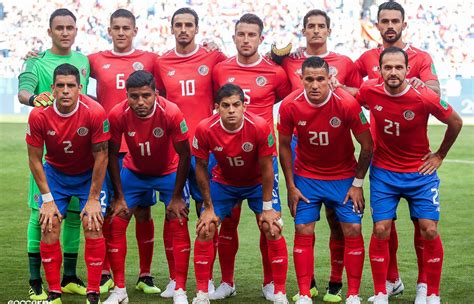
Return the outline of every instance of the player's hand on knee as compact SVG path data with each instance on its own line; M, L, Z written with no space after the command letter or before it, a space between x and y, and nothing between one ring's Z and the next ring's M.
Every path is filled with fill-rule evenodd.
M49 106L53 104L54 99L53 95L49 92L43 92L37 95L32 95L33 101L33 106L38 107L45 107Z
M41 226L41 230L44 234L46 231L51 232L53 228L53 221L55 217L58 217L59 222L61 222L62 218L62 217L57 206L54 201L50 201L48 202L43 202L42 206L39 211L40 211L39 223Z
M299 189L295 187L292 187L288 189L288 203L289 207L292 217L295 217L296 212L298 203L299 201L303 201L306 203L310 203L310 201L301 193Z
M103 221L102 209L100 203L98 199L90 198L89 198L84 207L80 215L82 220L84 221L84 217L86 217L87 221L87 229L90 231L94 230L95 231L100 231L102 227Z
M263 210L262 213L259 218L259 225L260 229L264 229L264 223L268 224L269 233L273 236L281 234L283 226L283 222L280 216L280 214L273 209L269 210Z
M209 236L210 231L211 227L213 224L217 227L219 219L218 218L215 213L213 208L205 208L201 213L201 214L196 225L196 234L199 235L204 234L206 237Z
M430 152L425 155L421 160L426 161L419 167L418 172L421 174L425 175L429 175L435 172L441 165L443 161L443 158L437 153Z
M184 201L180 195L179 199L178 197L173 197L168 205L167 210L167 212L177 217L180 224L181 225L183 225L182 217L186 218L188 217L189 209Z
M123 198L119 199L114 198L111 202L109 208L108 212L107 217L110 218L110 223L112 223L114 217L116 216L125 215L123 216L128 216L130 212L127 205L126 201Z
M348 199L352 200L353 204L353 211L359 214L363 213L363 212L365 208L365 200L363 194L363 188L361 187L351 186L347 193L343 203L345 204L350 200Z

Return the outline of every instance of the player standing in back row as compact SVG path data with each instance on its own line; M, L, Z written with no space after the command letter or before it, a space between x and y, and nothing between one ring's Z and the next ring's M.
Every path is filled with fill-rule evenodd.
M291 89L285 72L281 67L270 61L258 53L258 49L264 38L262 35L263 23L259 17L253 14L244 14L236 23L233 39L237 49L237 55L217 65L213 72L213 78L215 91L226 83L232 83L241 87L244 93L247 110L265 119L270 129L274 135L273 105L279 101L290 93ZM219 299L224 298L235 292L234 279L234 270L235 258L238 247L238 237L237 228L240 218L240 204L234 208L231 216L223 220L219 233L219 258L222 274L222 283L213 295L211 295L211 299ZM262 256L262 260L264 276L262 292L266 299L272 300L274 288L270 262L268 256L268 244L264 234L261 230L260 241L260 249ZM273 160L275 177L273 194L275 205L280 205L278 185L278 160L275 152Z
M426 272L427 294L425 304L440 304L439 290L444 252L440 237L437 229L440 213L439 188L439 179L436 172L456 139L462 127L462 121L458 114L444 101L430 89L421 86L416 89L407 82L406 77L410 67L407 53L398 47L389 47L380 54L379 64L382 78L370 80L363 84L356 98L362 106L369 106L374 122L374 155L370 173L371 208L374 225L369 251L375 294L373 299L376 304L388 304L388 291L385 283L390 258L389 251L389 241L392 224L400 198L404 198L408 201L411 218L418 221L422 242L422 249L423 266ZM441 144L436 152L431 152L427 134L427 126L430 113L448 126Z
M196 127L200 121L211 116L213 107L213 94L212 73L216 64L228 58L218 50L211 51L197 44L195 39L199 29L199 18L196 12L190 8L181 8L173 13L171 20L171 30L176 42L174 49L166 52L157 59L155 66L155 77L158 81L158 89L163 96L178 105L186 120L189 130L189 139L193 138ZM172 297L175 287L175 275L173 251L169 229L169 221L164 220L163 236L166 255L168 263L170 280L166 288L160 295L165 298ZM191 195L196 203L196 210L199 216L203 199L197 184L195 173L195 157L192 155L190 172L188 178ZM209 292L213 293L214 289L213 281L209 280ZM212 280L212 266L210 278Z

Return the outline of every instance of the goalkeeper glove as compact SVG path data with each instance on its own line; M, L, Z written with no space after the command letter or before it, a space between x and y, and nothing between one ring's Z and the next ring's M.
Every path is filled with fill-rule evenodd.
M49 106L53 104L54 98L51 94L50 92L44 92L37 95L33 95L29 98L29 102L30 106L39 107L45 107Z

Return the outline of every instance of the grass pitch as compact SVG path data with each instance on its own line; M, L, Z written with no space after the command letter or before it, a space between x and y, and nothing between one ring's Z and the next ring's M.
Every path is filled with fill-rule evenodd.
M445 249L445 256L441 289L443 303L472 303L474 298L472 279L474 272L473 200L474 196L474 126L465 126L458 140L439 171L441 182L440 198L442 214L439 226ZM28 300L28 272L26 248L26 231L29 214L27 205L28 169L26 146L24 139L25 123L0 123L0 209L2 213L0 221L0 300L3 304L11 300ZM261 296L261 282L262 278L261 259L258 247L259 235L254 217L248 208L243 208L239 231L240 248L237 255L235 280L237 289L237 296L220 303L268 303ZM398 256L400 273L405 285L405 293L390 303L413 303L417 274L416 258L413 246L413 226L409 219L407 204L403 201L399 204L397 227L399 235L399 247ZM134 289L138 271L138 255L135 237L135 226L132 222L128 230L128 252L126 266L127 278L127 287L131 303L171 303L171 300L165 300L157 295L145 295ZM314 302L321 304L329 276L328 226L322 213L320 222L316 226L315 272L320 294ZM157 204L153 209L156 230L155 235L155 249L152 271L158 286L163 289L168 281L168 273L162 238L163 204ZM297 290L292 254L294 228L288 209L284 207L285 234L289 252L289 268L287 284L288 297L291 297ZM361 296L365 301L373 292L369 261L367 257L372 223L368 210L363 220L363 231L366 244L366 254L361 291ZM441 126L432 126L429 131L432 147L435 151L441 141L445 128ZM190 302L196 290L191 257L188 285L188 295ZM86 278L82 241L78 266L78 273L82 278ZM63 295L63 303L84 303L85 299L79 296ZM196 219L194 207L191 213L189 229L193 240ZM286 192L283 176L280 175L280 185L282 201L286 202ZM218 284L220 277L217 261L214 272L214 279ZM366 185L366 198L368 202L368 189Z

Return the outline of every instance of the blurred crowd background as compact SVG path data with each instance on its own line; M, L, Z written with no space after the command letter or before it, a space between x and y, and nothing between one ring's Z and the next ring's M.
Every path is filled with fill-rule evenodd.
M292 41L294 49L305 44L304 38L301 33L303 15L310 9L317 8L327 11L331 19L332 32L329 43L329 49L349 56L354 60L367 49L377 46L380 41L380 35L374 26L378 5L385 1L375 0L303 1L297 0L195 0L178 1L164 0L117 1L99 0L25 0L19 1L7 0L0 2L0 26L2 30L0 37L0 77L13 77L19 74L26 53L30 50L44 50L50 48L51 43L47 33L49 16L56 8L65 7L71 10L76 14L79 31L74 48L86 55L97 51L111 49L111 41L107 33L110 15L116 8L127 8L137 16L138 35L134 47L159 53L174 47L174 38L170 32L170 20L174 11L181 7L189 6L196 10L200 17L199 24L200 33L197 41L211 40L217 43L227 55L236 54L232 39L235 21L244 13L252 12L263 18L265 26L264 33L265 39L260 52L267 52L274 41L281 47ZM469 78L474 76L473 61L474 39L474 1L446 0L423 1L405 0L400 2L405 8L408 27L405 32L404 39L417 47L428 51L433 58L439 77L444 79L458 77Z

